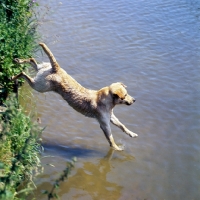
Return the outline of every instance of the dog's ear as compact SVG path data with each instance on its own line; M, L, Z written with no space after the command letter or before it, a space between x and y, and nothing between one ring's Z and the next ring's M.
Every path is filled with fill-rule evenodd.
M120 82L123 87L126 88L127 86L121 82Z
M116 98L124 99L124 94L121 88L119 88L113 91L113 97Z
M110 85L109 89L114 98L118 98L123 99L125 98L125 92L126 94L125 89L126 91L125 87L126 87L123 83L119 82L115 83L114 83Z

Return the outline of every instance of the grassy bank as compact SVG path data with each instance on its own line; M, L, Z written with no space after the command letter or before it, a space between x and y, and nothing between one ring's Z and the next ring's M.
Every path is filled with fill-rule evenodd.
M0 0L0 80L0 104L5 107L4 111L0 112L0 122L1 126L0 133L0 199L20 199L19 196L29 191L31 187L33 172L40 165L40 161L38 155L40 148L39 139L41 132L40 128L32 122L31 116L25 114L24 110L20 106L13 92L16 88L16 83L10 82L10 77L17 74L27 67L24 65L20 66L13 63L13 58L21 58L32 57L36 49L36 31L37 21L34 15L33 8L36 4L36 2L32 0ZM22 183L26 183L24 186L19 188ZM19 85L21 85L23 81L19 81Z
M17 199L16 195L29 192L33 187L34 185L32 181L34 171L37 171L38 167L40 167L40 160L38 154L40 151L40 137L41 131L37 124L34 124L31 119L31 117L24 114L24 110L19 106L15 96L10 95L8 100L5 103L6 107L6 111L2 113L2 130L0 134L0 199ZM18 191L18 187L24 180L26 183L24 188L23 186L23 190Z
M36 44L35 40L37 36L36 31L37 22L33 13L33 9L34 5L36 5L35 1L31 0L0 0L0 60L0 102L4 101L10 92L13 92L14 88L14 83L10 81L10 77L17 74L23 70L24 70L25 66L16 65L13 61L14 58L25 58L31 57L36 49ZM20 80L19 84L23 83Z

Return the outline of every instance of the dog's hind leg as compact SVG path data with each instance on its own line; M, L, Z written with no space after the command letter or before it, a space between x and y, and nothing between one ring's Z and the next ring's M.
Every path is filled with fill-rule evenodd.
M38 66L36 60L34 58L22 59L15 58L14 61L19 64L22 64L27 63L31 64L32 67L37 71L38 71Z
M33 79L27 75L23 72L21 72L21 73L17 75L12 77L11 80L13 80L13 81L19 78L24 78L33 89L35 85L34 79Z
M50 50L44 43L40 43L39 45L41 46L49 58L50 62L52 66L53 72L55 72L56 73L60 67L51 51Z

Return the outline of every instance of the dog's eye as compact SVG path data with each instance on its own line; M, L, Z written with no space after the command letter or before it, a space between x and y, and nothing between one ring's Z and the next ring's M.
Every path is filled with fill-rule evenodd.
M126 98L127 94L125 94L124 97L123 97L119 99L124 100Z
M118 98L118 95L117 94L113 94L114 99L115 98Z

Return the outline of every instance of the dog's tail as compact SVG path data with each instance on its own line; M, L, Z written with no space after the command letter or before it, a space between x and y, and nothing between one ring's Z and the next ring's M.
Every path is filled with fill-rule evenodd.
M53 72L57 72L60 67L51 51L50 50L44 43L39 43L39 44L43 49L45 53L46 53L49 58L50 62L52 66Z

